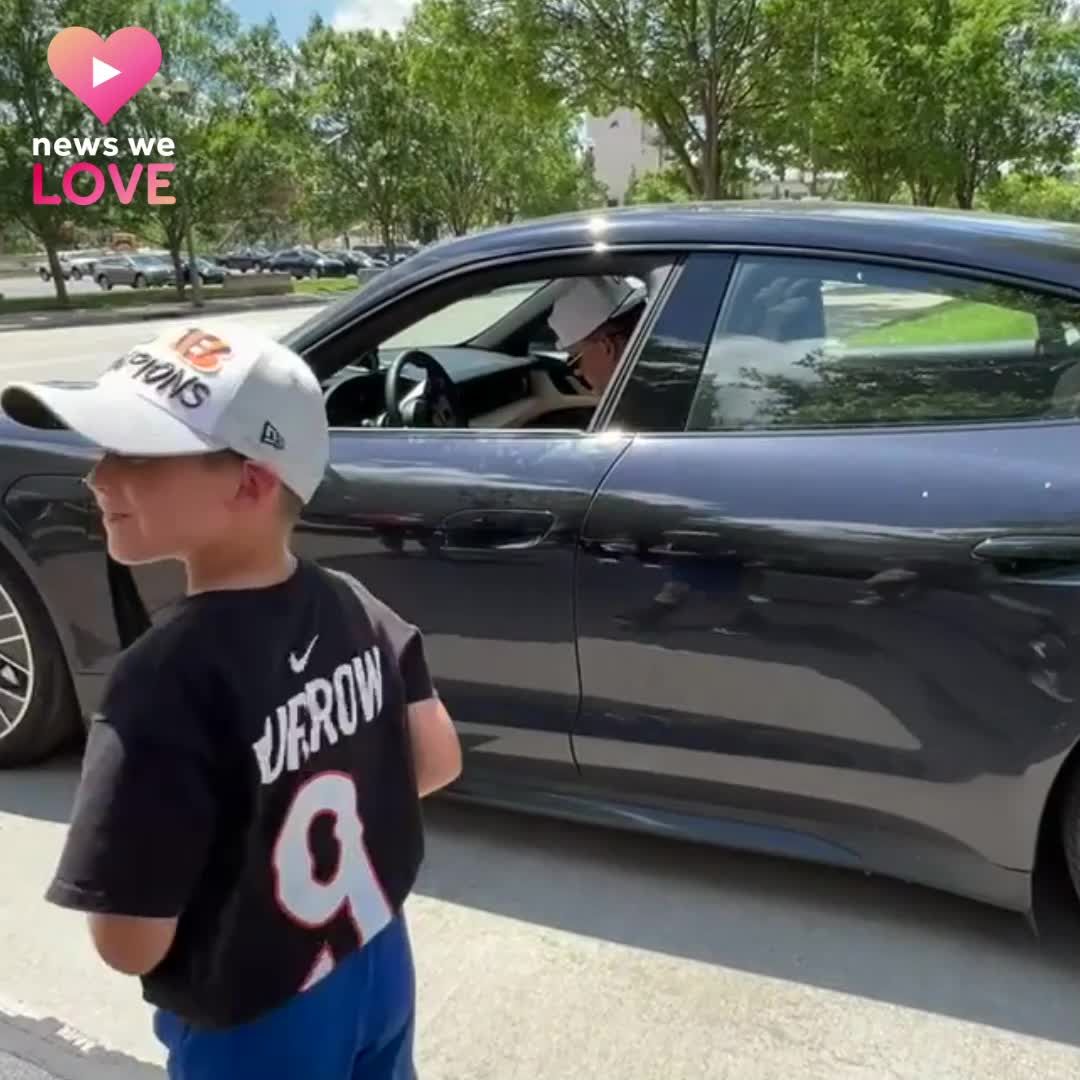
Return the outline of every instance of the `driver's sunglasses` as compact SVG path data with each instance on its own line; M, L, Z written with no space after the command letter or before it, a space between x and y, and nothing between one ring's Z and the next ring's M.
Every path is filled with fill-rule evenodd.
M579 366L586 348L590 345L599 343L608 340L613 336L610 330L602 329L594 332L585 338L578 342L577 347L570 355L570 363L572 371Z

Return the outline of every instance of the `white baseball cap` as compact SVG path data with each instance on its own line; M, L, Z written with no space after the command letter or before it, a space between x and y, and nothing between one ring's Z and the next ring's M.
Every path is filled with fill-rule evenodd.
M271 338L250 331L201 323L169 331L124 353L96 382L76 384L50 383L11 383L0 393L0 406L14 421L37 428L67 427L107 452L140 457L193 455L228 449L273 469L284 484L306 503L321 483L329 460L329 433L321 386L309 366L298 355Z
M625 280L614 277L592 277L575 280L556 302L549 318L549 324L557 334L557 348L567 350L583 340L606 322L627 311L645 298L645 290Z

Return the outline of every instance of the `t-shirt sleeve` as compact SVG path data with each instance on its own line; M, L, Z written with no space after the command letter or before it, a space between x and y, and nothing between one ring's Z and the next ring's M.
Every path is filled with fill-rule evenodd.
M437 695L427 662L423 634L419 628L406 620L386 604L373 598L372 616L376 625L381 628L391 654L396 662L404 683L406 705L430 699Z
M58 905L87 912L145 917L176 917L183 911L202 874L214 832L215 806L212 763L204 745L196 702L175 682L152 673L125 670L113 679L89 735L71 823L55 875L45 898Z
M436 694L427 662L422 635L417 627L409 627L409 633L405 635L398 657L399 666L405 686L405 699L407 705L433 698Z

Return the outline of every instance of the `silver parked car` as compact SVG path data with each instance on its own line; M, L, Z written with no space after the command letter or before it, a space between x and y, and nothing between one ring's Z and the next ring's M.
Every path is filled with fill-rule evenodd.
M117 284L126 284L136 288L163 286L175 283L175 270L171 262L160 256L147 254L113 254L98 260L95 269L95 279L102 290L108 290Z

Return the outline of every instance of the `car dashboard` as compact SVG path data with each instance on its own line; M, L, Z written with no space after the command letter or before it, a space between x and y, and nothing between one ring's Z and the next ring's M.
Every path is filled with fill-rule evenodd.
M460 392L469 427L485 429L547 427L585 428L599 399L569 371L565 359L553 352L519 357L469 347L434 347L421 350L439 362ZM338 372L324 388L329 426L334 429L378 426L386 408L385 383L387 371L402 350L385 350L367 355ZM421 369L406 366L400 377L401 397L409 393L425 378Z

